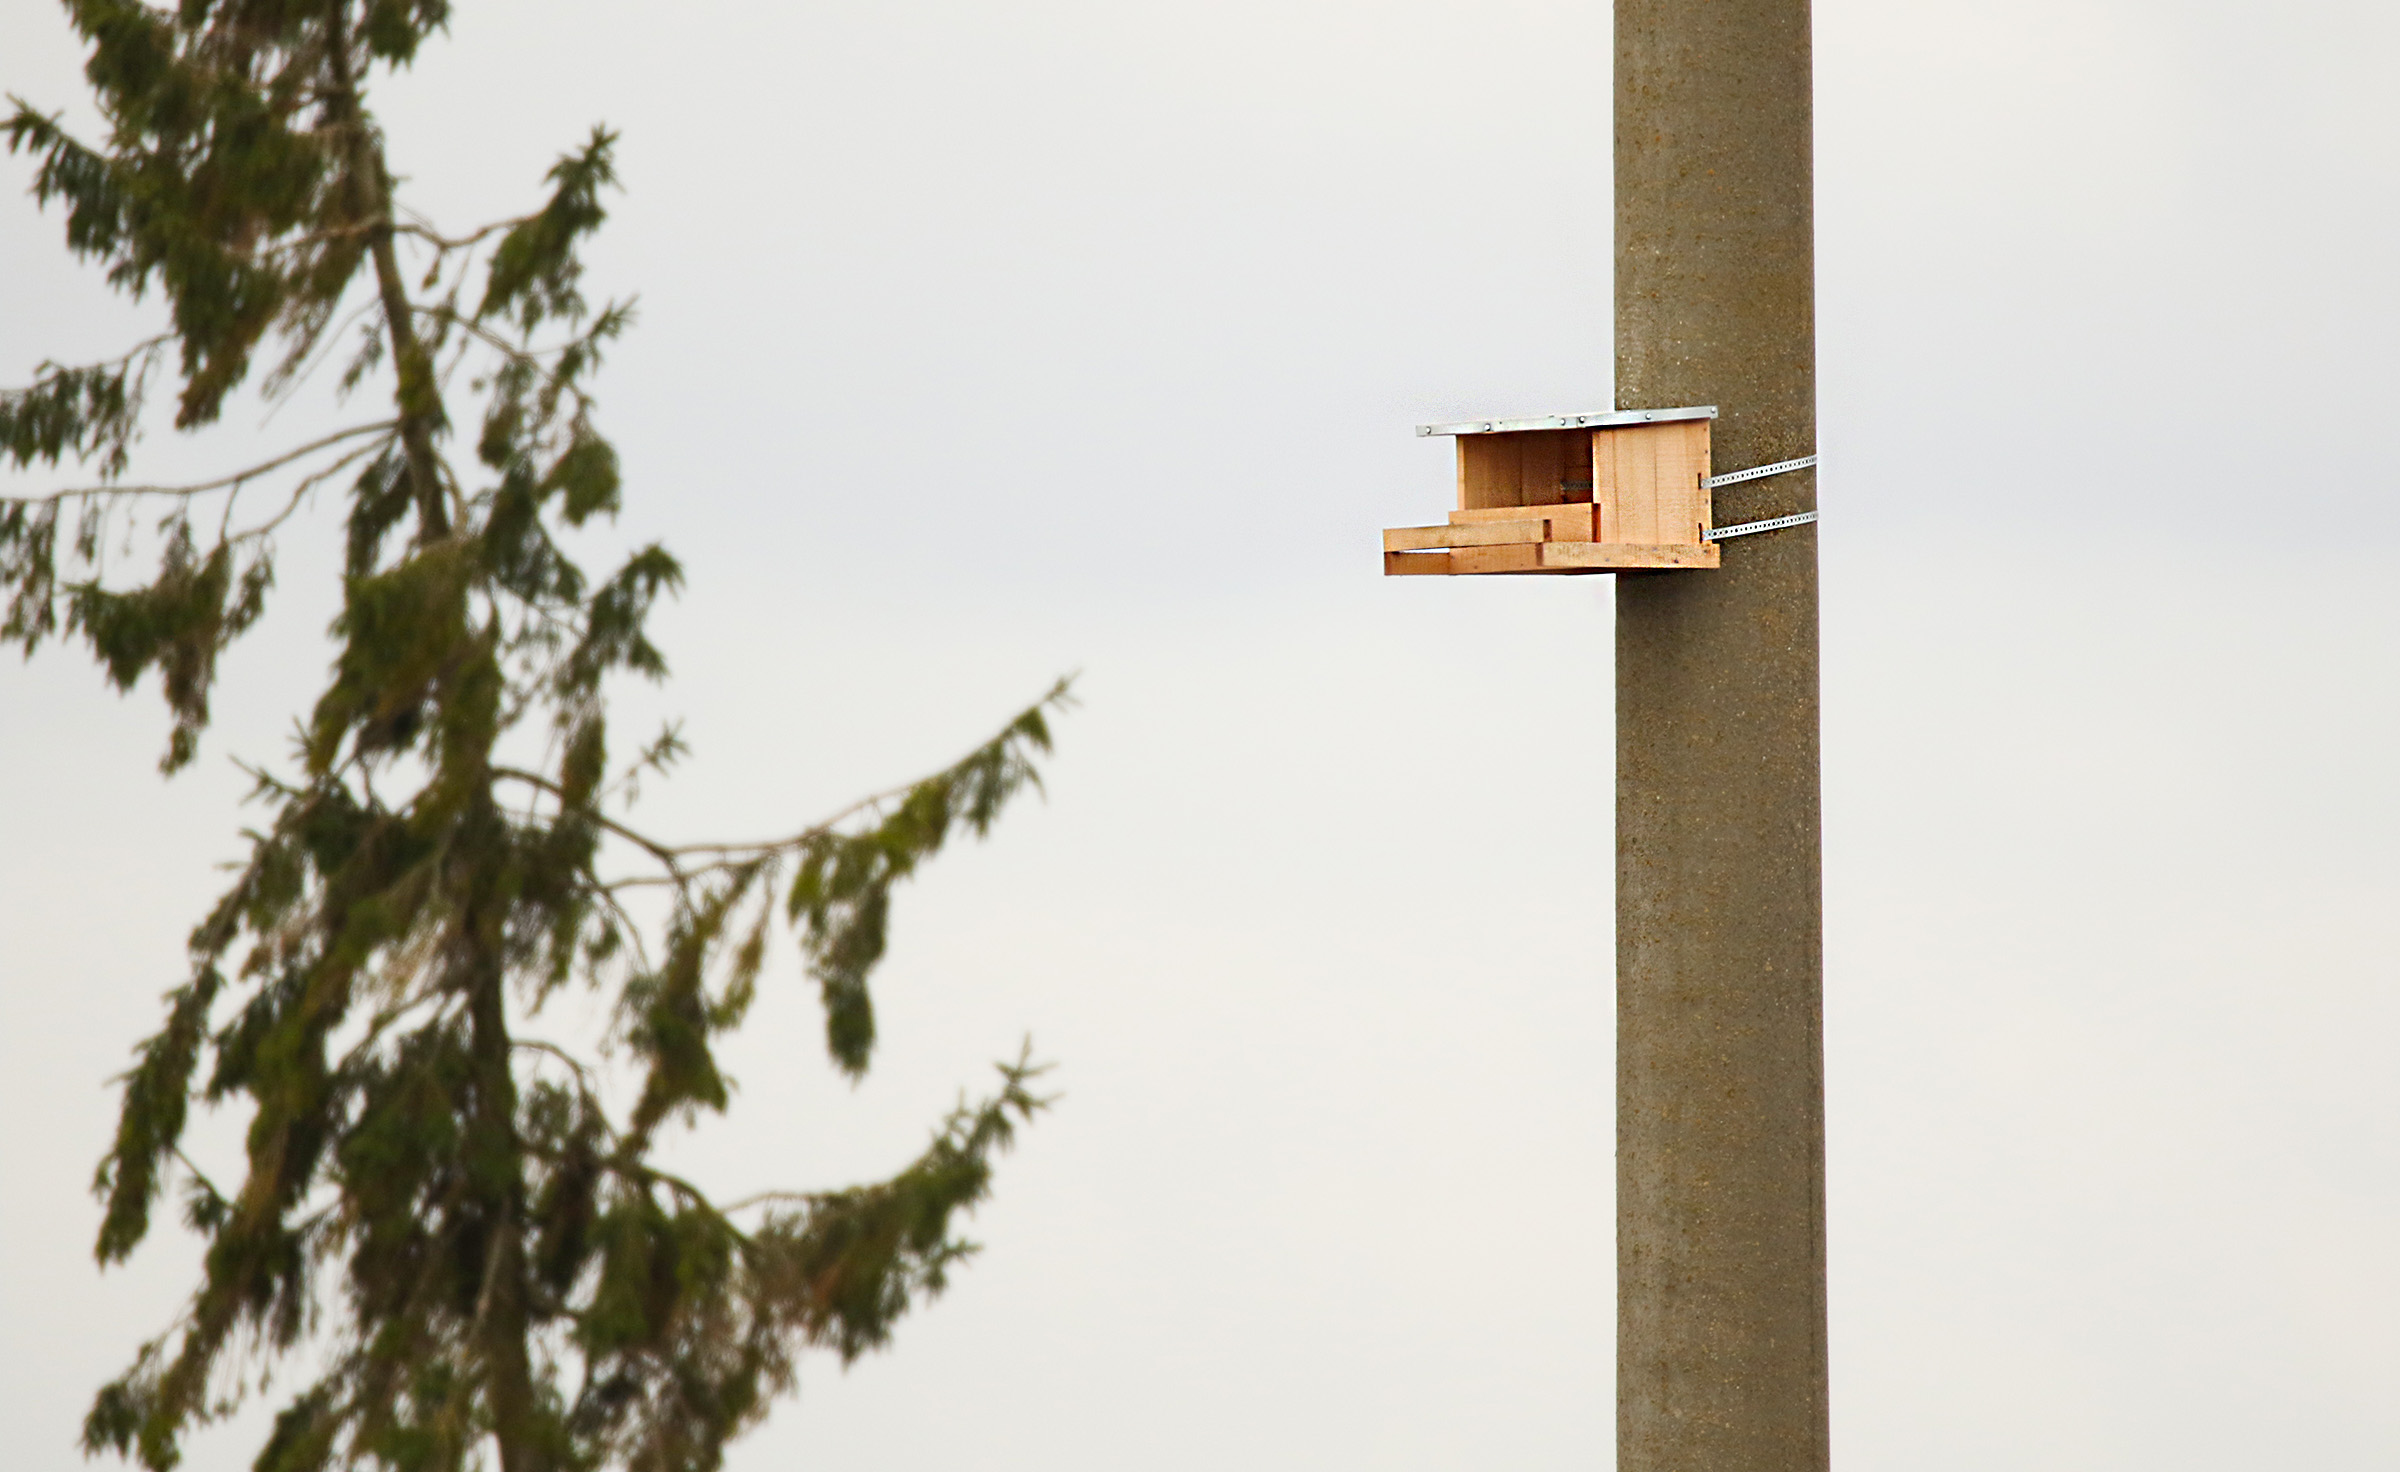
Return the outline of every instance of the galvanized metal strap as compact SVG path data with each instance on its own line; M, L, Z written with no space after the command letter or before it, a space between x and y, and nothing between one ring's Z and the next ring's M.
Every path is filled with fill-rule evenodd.
M1707 540L1716 541L1816 522L1819 518L1819 512L1811 511L1788 516L1712 529L1706 532Z
M1818 456L1812 453L1808 456L1703 479L1702 486L1712 489L1815 466L1818 462Z
M1717 406L1691 406L1672 408L1640 410L1613 410L1576 414L1507 419L1488 419L1457 423L1418 425L1415 432L1422 437L1587 428L1617 428L1657 423L1710 419L1718 417Z

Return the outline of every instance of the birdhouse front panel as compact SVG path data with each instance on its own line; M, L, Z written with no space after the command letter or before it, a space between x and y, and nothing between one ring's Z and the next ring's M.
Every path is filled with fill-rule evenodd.
M1457 505L1445 526L1390 528L1384 534L1386 574L1590 573L1652 568L1716 567L1718 550L1710 539L1709 430L1714 408L1698 408L1644 410L1420 427L1419 435L1452 434L1457 440Z

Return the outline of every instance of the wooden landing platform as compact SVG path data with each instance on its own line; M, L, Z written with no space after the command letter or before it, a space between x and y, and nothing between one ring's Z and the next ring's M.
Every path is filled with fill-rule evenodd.
M1593 505L1586 503L1454 511L1449 525L1386 529L1383 534L1385 575L1596 574L1633 570L1715 568L1721 564L1718 548L1695 523L1692 543L1653 543L1595 540Z

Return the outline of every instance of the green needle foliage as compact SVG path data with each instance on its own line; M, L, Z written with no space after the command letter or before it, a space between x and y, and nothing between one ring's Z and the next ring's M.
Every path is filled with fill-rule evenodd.
M120 688L156 670L173 719L164 769L192 760L221 652L259 619L274 585L275 533L323 487L347 487L347 544L331 681L301 723L289 770L255 774L264 821L232 885L190 935L190 972L124 1078L120 1127L97 1174L104 1265L134 1252L170 1193L207 1247L203 1277L180 1316L95 1398L84 1443L159 1468L273 1370L296 1380L256 1468L707 1469L790 1381L803 1348L865 1353L969 1251L954 1223L985 1194L996 1155L1041 1104L1022 1056L888 1181L722 1204L652 1163L661 1131L728 1104L716 1043L744 1019L776 927L790 931L822 993L831 1058L856 1077L876 1043L870 988L894 888L962 829L980 836L1035 776L1064 683L956 765L785 837L756 842L671 843L628 826L632 782L680 755L674 732L613 762L605 692L618 674L664 675L645 617L683 576L665 549L645 546L596 579L568 555L577 529L619 508L618 456L596 425L589 381L629 310L584 298L577 252L602 221L614 140L601 129L556 164L538 209L452 236L400 205L366 87L444 26L446 0L66 0L109 133L87 142L20 101L4 126L9 146L38 160L36 197L65 207L68 244L129 295L164 299L171 330L107 362L40 368L29 387L0 393L0 460L20 471L84 463L97 483L0 501L1 632L29 654L51 637L81 638ZM388 409L240 471L192 485L144 485L124 479L151 383L173 377L177 428L203 429L246 382L275 399L338 353L344 401L388 398ZM526 1033L545 1000L566 986L595 988L613 1007L610 1040L587 1058ZM193 1103L247 1109L246 1172L220 1186L179 1145Z

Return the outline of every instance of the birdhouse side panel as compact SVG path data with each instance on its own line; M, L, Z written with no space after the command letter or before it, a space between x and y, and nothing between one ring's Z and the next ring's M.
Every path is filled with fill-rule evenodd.
M1593 436L1593 494L1599 510L1598 541L1658 545L1688 545L1703 542L1710 515L1709 493L1702 483L1709 472L1709 426L1705 419L1604 430Z

